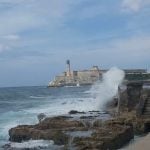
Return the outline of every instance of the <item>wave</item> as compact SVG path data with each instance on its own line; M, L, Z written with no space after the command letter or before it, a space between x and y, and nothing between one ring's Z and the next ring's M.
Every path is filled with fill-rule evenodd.
M9 111L5 113L1 114L0 123L0 141L3 140L8 140L9 137L8 133L9 129L10 129L18 125L26 124L30 124L31 125L37 123L38 121L36 117L36 113L35 115L30 114L23 110L21 111Z
M43 96L41 95L35 96L31 94L29 95L27 100L25 102L29 104L27 108L27 105L23 103L24 99L18 100L20 101L15 101L16 103L14 111L12 109L8 109L7 112L3 112L1 115L0 120L0 142L4 140L7 142L9 137L8 134L8 130L18 125L27 124L35 124L38 122L37 115L40 113L44 113L48 116L53 116L67 114L70 110L85 111L90 111L95 110L95 105L97 104L95 100L86 94L82 93L85 91L78 91L78 87L77 90L73 91L68 88L67 90L65 89L61 89L62 94L55 95L47 95ZM36 100L31 100L31 99L35 99ZM43 99L45 100L40 100Z
M57 99L54 101L53 102L49 101L43 102L43 104L30 108L21 110L19 111L9 111L2 114L1 113L0 124L0 139L8 139L8 130L18 125L27 124L34 124L38 122L37 115L40 113L44 113L48 116L53 116L66 114L70 111L72 110L83 111L90 111L95 110L95 108L94 104L96 104L95 100L91 98L63 98L61 99ZM91 105L92 104L94 105Z
M33 95L29 96L29 98L36 99L42 99L47 97L45 96L31 96Z
M12 142L9 144L8 144L11 148L20 149L35 149L37 148L44 149L42 148L47 149L51 149L56 150L57 148L57 150L62 146L58 146L54 145L54 142L50 140L51 141L47 140L31 140L27 142L18 143L14 142Z
M84 111L90 111L95 110L95 106L96 102L95 99L88 97L90 98L63 98L60 100L58 100L52 103L48 103L41 105L37 108L33 108L25 110L27 113L31 114L35 114L44 113L49 116L59 115L66 114L71 110Z

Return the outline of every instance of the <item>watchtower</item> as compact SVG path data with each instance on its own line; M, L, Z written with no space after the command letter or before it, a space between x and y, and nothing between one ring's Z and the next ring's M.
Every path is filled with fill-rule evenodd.
M67 60L66 63L67 69L66 74L69 78L71 75L71 69L70 64L70 60Z

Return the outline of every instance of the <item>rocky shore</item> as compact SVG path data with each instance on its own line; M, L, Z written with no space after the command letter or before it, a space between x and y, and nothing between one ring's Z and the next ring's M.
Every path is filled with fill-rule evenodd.
M134 134L140 134L145 133L149 131L150 119L140 119L136 117L135 113L125 113L120 116L112 116L108 114L104 113L98 111L84 112L71 111L68 115L54 117L46 118L38 124L34 125L24 125L18 126L9 130L10 142L20 142L32 140L53 140L55 145L61 146L61 149L68 150L72 149L83 150L101 150L114 149L118 149L127 144L130 140L134 138ZM14 150L9 144L4 146L4 150Z
M36 147L24 149L24 148L17 148L12 147L11 142L15 142L20 143L25 141L36 140L40 140L53 141L53 145L57 146L56 150L107 150L109 149L114 150L122 148L125 145L132 139L134 138L134 135L141 135L150 132L149 103L150 105L150 91L142 88L142 84L133 82L133 83L128 84L126 88L119 89L119 95L117 100L113 99L107 106L109 111L105 112L95 111L83 112L79 112L75 110L70 111L68 114L61 116L47 117L43 114L38 115L39 123L35 125L21 125L13 128L9 130L9 137L10 143L4 146L5 150L36 150L43 149L40 147ZM47 148L48 149L54 150L54 148ZM46 149L46 147L42 148Z

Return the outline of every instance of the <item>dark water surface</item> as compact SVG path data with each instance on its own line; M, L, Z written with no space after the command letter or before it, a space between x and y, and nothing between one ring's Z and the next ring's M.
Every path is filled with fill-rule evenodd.
M3 144L8 142L8 130L12 127L22 124L33 124L37 123L37 115L40 113L44 113L49 116L54 115L66 114L67 113L71 110L86 111L94 110L95 108L94 101L89 91L91 87L71 87L53 88L49 88L42 86L40 87L24 87L4 88L0 88L0 145L4 145Z

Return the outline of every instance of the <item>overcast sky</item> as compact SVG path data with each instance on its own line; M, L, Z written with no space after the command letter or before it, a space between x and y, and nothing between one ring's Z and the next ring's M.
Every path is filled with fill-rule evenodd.
M150 0L0 0L0 86L44 85L46 85L56 75L64 71L66 66L65 65L66 58L71 60L71 65L74 70L79 69L87 69L94 65L97 65L101 68L109 68L113 66L117 66L120 68L150 68Z

